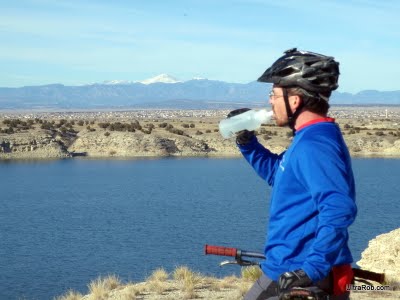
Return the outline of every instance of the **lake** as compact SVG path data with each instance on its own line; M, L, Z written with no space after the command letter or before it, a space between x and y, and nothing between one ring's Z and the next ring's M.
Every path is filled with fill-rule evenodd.
M217 264L225 258L204 255L203 248L205 243L237 247L248 250L262 251L264 242L270 189L243 159L173 158L165 159L107 160L72 159L52 161L20 161L0 163L0 180L1 184L0 213L1 228L0 237L0 299L51 299L71 289L86 293L88 283L101 275L116 274L124 281L142 281L160 266L171 272L176 266L185 265L196 271L217 276L239 273L239 267L231 266L221 269ZM400 227L399 217L400 213L400 159L354 158L353 165L357 188L358 217L350 230L350 245L356 262L370 240L377 235Z

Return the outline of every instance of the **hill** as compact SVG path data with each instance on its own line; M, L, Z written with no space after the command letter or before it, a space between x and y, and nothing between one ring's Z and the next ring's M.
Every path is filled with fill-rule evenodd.
M233 83L204 79L194 79L182 82L162 74L153 79L149 79L141 82L115 81L78 86L67 86L60 84L55 84L39 86L28 86L16 88L0 87L0 109L87 109L116 108L167 108L190 109L216 109L249 106L253 107L263 105L268 102L268 91L272 86L254 81L246 84ZM386 91L367 90L354 94L335 91L330 99L332 104L372 105L370 104L400 105L400 91Z

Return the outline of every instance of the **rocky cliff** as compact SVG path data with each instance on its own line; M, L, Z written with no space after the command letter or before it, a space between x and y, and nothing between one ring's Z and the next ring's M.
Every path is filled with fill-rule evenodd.
M395 285L400 287L400 227L390 232L378 236L370 241L367 249L362 254L362 259L356 263L363 269L385 274L386 281L390 284Z
M77 156L84 156L101 158L112 157L119 157L123 158L134 157L195 156L240 156L239 152L233 139L226 140L221 137L218 131L219 117L212 119L201 118L162 120L120 121L103 123L93 120L89 121L45 120L37 120L29 122L5 120L6 124L0 124L0 159L53 159ZM397 124L377 122L361 127L357 122L350 126L345 119L345 124L342 131L346 142L353 156L400 157L400 129ZM289 129L269 124L260 128L258 135L259 141L266 146L273 152L279 153L288 147L291 141Z
M84 129L73 137L67 137L57 134L42 132L31 133L29 132L10 135L4 134L0 134L0 159L53 159L77 156L85 156L95 158L117 157L121 158L136 157L159 157L174 156L178 157L205 156L239 156L239 152L235 144L234 140L225 140L220 137L218 133L213 133L201 135L188 136L156 131L151 134L146 134L142 132L109 132L106 136L104 131L92 131ZM268 144L273 151L282 151L289 144L289 140L283 141L278 139Z
M67 149L65 142L50 133L44 132L25 132L11 135L0 134L0 159L46 159L65 158L71 156Z

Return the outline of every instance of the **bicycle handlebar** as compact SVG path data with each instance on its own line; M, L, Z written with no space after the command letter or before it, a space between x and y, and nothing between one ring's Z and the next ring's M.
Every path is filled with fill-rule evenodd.
M261 253L242 250L235 248L226 247L220 246L205 245L205 254L207 255L211 254L212 255L226 256L230 256L238 258L245 257L250 257L254 258L265 259L265 256Z
M205 245L205 254L208 255L212 255L229 256L236 257L238 254L238 250L239 249L220 246Z
M242 257L249 257L261 259L266 259L266 257L261 253L242 250L235 248L230 247L207 245L206 243L205 248L205 255L211 255L228 256L235 257L236 261L239 264L244 265L241 263L246 263L255 264L255 262L251 262L243 260L242 261ZM375 281L379 283L384 284L385 280L385 273L378 273L370 271L360 269L356 268L352 268L356 278L362 279Z

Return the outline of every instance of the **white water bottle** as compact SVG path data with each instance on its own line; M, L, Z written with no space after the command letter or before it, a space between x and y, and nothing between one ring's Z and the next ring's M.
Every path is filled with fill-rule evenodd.
M219 129L221 134L224 138L230 138L234 136L238 132L242 130L246 130L250 131L258 129L262 124L269 122L273 115L273 111L267 111L265 108L260 110L250 110L232 117L224 119L225 120L220 121L219 125Z

